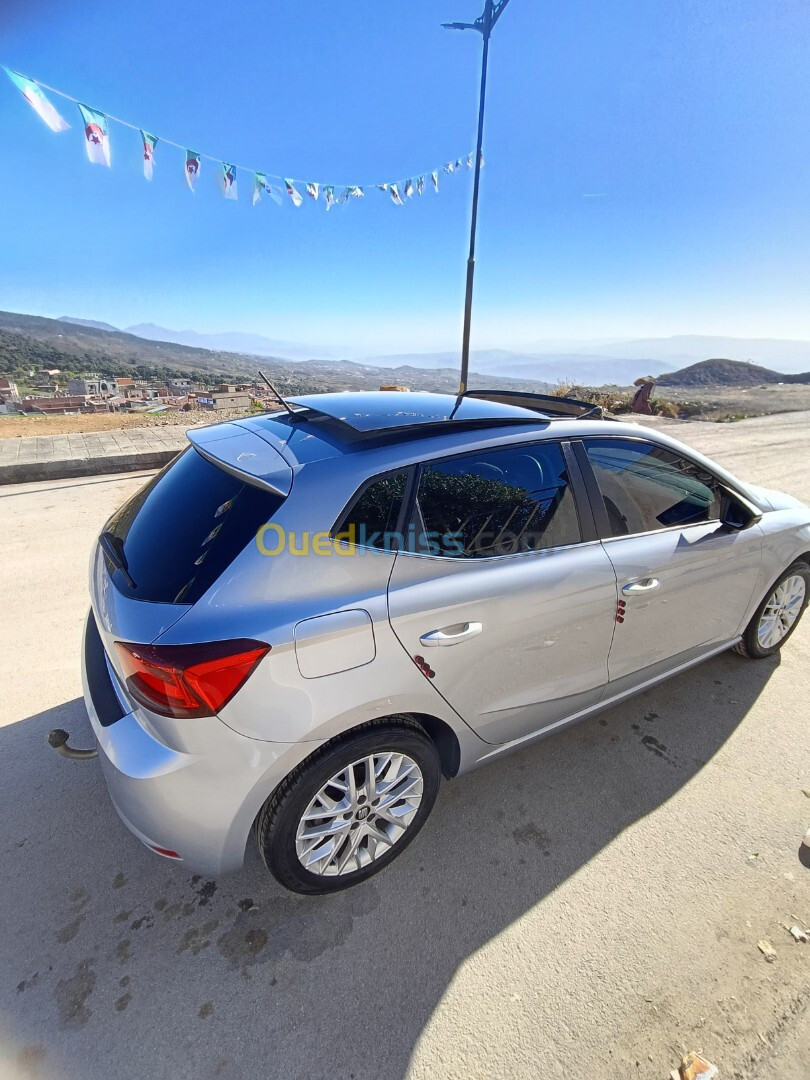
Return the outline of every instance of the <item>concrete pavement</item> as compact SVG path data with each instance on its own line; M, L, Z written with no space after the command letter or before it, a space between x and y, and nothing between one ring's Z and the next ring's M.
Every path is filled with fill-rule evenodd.
M3 823L0 862L0 1078L14 1080L131 1080L135 1078L366 1080L441 1078L616 1080L665 1078L686 1049L700 1050L720 1067L720 1077L798 1080L810 1072L808 1020L810 946L795 944L781 924L810 921L810 875L796 855L810 816L809 709L810 621L804 622L779 660L753 663L730 654L518 754L444 786L432 818L418 840L383 875L332 898L298 898L276 887L251 849L244 873L216 883L198 879L150 854L124 830L111 807L96 763L64 762L45 746L46 731L61 725L86 744L91 734L80 698L79 649L90 545L102 522L144 479L130 475L11 487L0 490L3 568L0 578L0 819ZM794 415L725 426L683 424L677 433L749 480L789 490L809 503L808 418ZM756 948L762 937L772 942L778 957L769 965Z
M160 468L188 444L183 426L157 426L85 433L0 438L0 485L17 484L48 480Z

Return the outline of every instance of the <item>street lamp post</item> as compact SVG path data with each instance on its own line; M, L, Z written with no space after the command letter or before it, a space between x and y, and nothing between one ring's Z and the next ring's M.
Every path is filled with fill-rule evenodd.
M481 33L483 40L483 50L478 125L477 149L475 161L475 167L469 255L467 265L466 289L461 362L460 395L467 391L469 362L476 238L481 165L482 161L484 120L489 49L491 33L510 0L485 0L485 9L481 16L473 23L463 23L457 22L442 24L444 29L461 30L473 29Z

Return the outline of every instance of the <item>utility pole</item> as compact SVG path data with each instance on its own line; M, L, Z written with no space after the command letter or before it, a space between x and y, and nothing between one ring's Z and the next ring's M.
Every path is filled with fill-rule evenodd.
M476 152L469 255L467 265L466 289L461 363L460 394L466 393L468 379L476 240L481 165L482 161L484 121L489 47L491 33L510 0L485 0L485 12L473 23L463 23L457 22L442 24L443 28L454 30L475 30L482 34L483 50L478 125L477 152Z

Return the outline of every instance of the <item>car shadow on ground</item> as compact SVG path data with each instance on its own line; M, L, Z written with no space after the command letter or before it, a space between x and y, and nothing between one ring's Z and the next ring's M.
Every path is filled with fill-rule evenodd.
M444 786L425 831L387 871L359 887L329 897L307 898L286 893L266 874L251 844L244 873L219 881L207 881L148 853L120 824L109 802L97 762L65 762L45 745L49 728L66 727L78 746L92 739L81 699L0 730L0 805L3 821L0 1018L0 1072L13 1076L107 1080L114 1077L341 1078L396 1080L406 1073L416 1042L460 964L559 886L625 830L663 804L712 758L741 723L778 665L778 658L754 664L728 653L624 704Z

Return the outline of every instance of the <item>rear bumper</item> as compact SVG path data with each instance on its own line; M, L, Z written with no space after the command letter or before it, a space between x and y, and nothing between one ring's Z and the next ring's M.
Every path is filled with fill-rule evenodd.
M243 863L246 845L256 814L277 785L315 745L262 742L239 735L215 717L176 721L177 737L174 746L150 723L149 714L128 704L107 661L91 611L85 631L82 671L85 703L98 745L99 757L113 805L127 828L147 846L176 852L186 868L213 878L240 869Z

